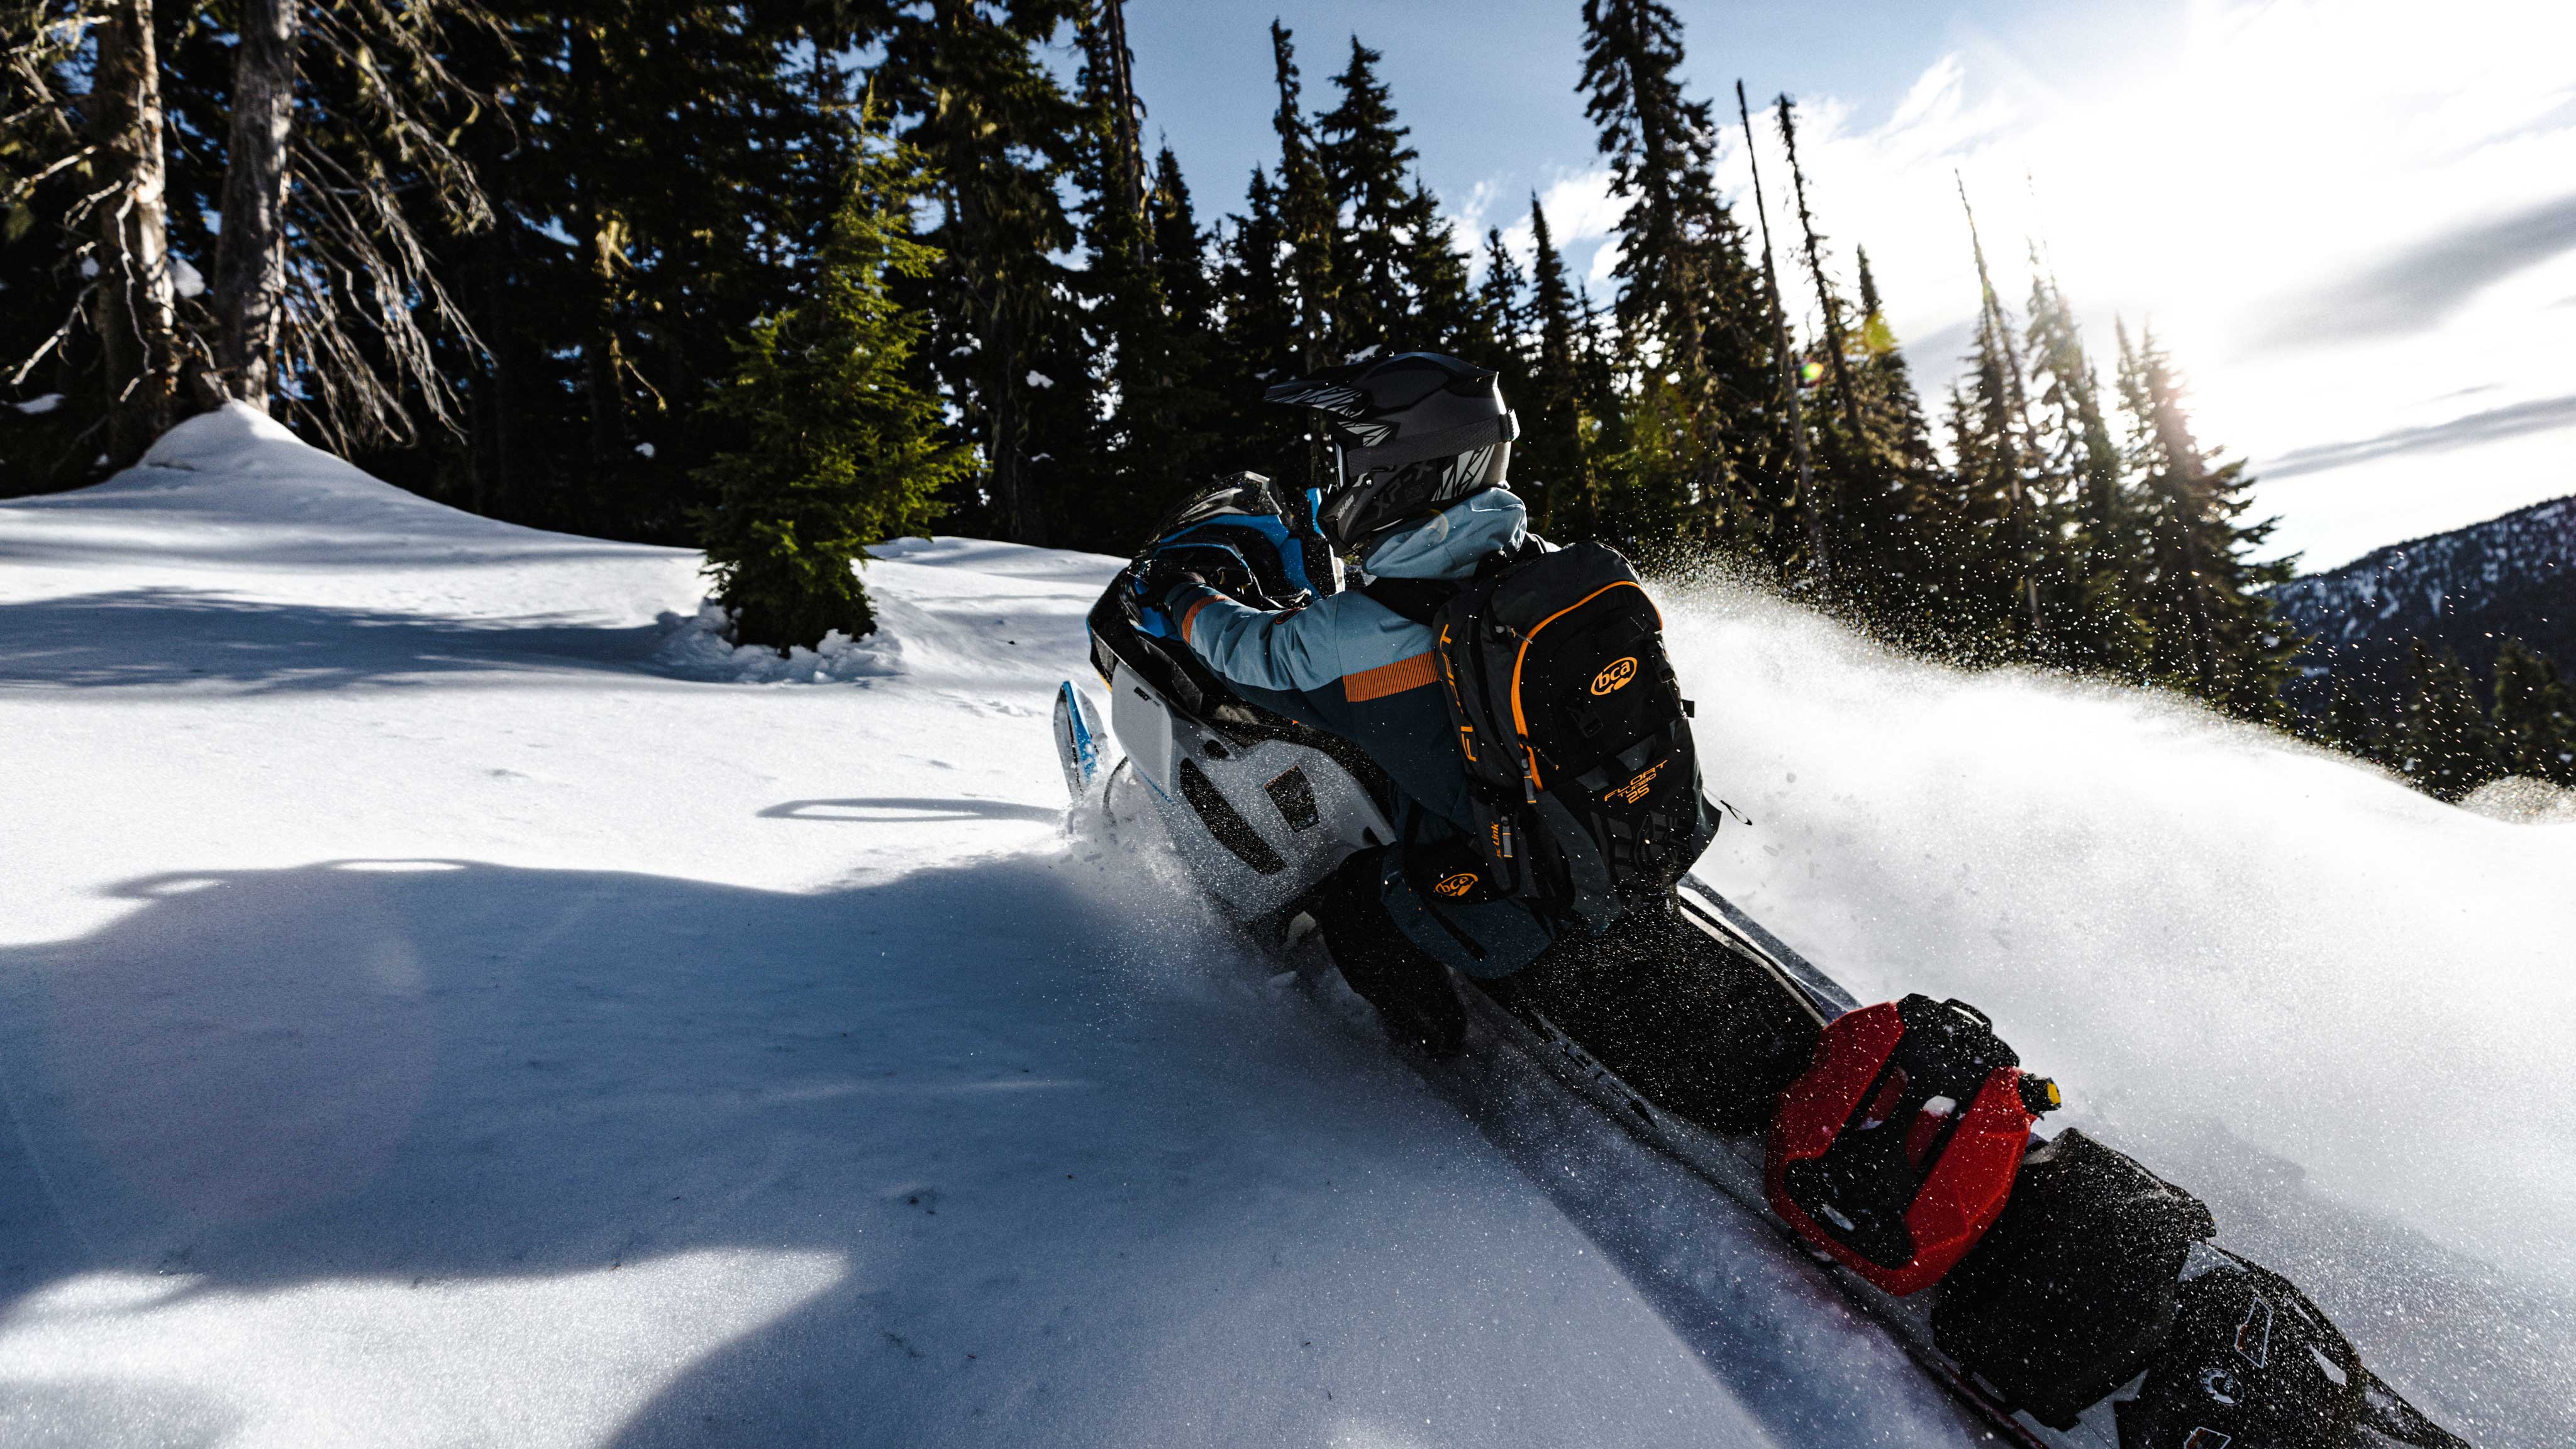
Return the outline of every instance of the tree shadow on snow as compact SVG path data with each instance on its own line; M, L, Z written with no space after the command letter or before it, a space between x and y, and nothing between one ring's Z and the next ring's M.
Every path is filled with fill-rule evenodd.
M543 619L468 621L356 608L267 602L190 589L155 587L0 605L0 685L67 687L164 686L208 681L247 687L254 692L320 690L395 677L531 666L629 670L650 660L662 636L660 626L605 627Z
M1619 1134L1472 1062L1423 1086L1379 1041L1263 981L1178 897L1117 887L1078 853L1002 858L829 893L779 893L662 877L419 860L157 877L119 887L131 909L89 936L0 952L0 1340L59 1287L112 1280L182 1285L148 1311L324 1285L377 1285L376 1314L408 1284L514 1292L580 1279L599 1318L514 1326L609 1358L632 1333L607 1282L721 1251L746 1284L695 1307L636 1297L690 1348L622 1417L621 1443L1119 1443L1431 1438L1437 1442L1912 1442L1972 1435L1809 1278L1806 1265ZM747 1326L688 1335L787 1257L832 1265ZM2467 1378L2514 1431L2477 1442L2550 1442L2546 1385ZM873 800L790 804L950 813L990 802ZM1568 1268L1569 1219L1616 1275ZM99 1425L116 1405L87 1390L45 1388ZM1638 1334L1620 1279L1659 1314L1671 1337Z
M70 1291L134 1316L138 1336L200 1304L238 1317L279 1292L353 1291L341 1336L389 1344L457 1294L580 1292L599 1320L508 1321L512 1359L545 1362L549 1332L609 1362L642 1329L618 1319L614 1287L718 1251L745 1285L692 1309L643 1296L667 1338L760 1288L765 1263L832 1264L741 1330L709 1330L622 1415L621 1443L1323 1442L1436 1419L1446 1441L1689 1442L1743 1412L1680 1345L1531 1371L1511 1402L1494 1403L1497 1357L1588 1346L1583 1324L1634 1347L1633 1300L1564 1247L1566 1228L1367 1032L1347 1032L1249 967L1208 966L1217 938L1178 898L1119 899L1078 854L1005 858L842 891L794 895L634 874L521 870L467 862L355 862L131 881L126 915L80 939L0 951L0 1354ZM386 1347L351 1382L435 1376ZM0 1366L0 1426L20 1385Z

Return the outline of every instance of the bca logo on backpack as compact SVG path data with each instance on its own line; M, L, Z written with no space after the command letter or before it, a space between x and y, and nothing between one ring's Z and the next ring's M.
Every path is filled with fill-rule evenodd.
M1684 701L1664 646L1660 616L1626 559L1603 545L1586 543L1522 557L1465 585L1432 618L1441 672L1478 814L1476 834L1490 888L1561 907L1596 929L1617 916L1622 895L1666 889L1693 863L1715 834L1717 819L1705 800Z
M1623 687L1633 679L1636 673L1637 663L1634 657L1623 657L1614 661L1594 677L1590 690L1593 695L1606 695Z

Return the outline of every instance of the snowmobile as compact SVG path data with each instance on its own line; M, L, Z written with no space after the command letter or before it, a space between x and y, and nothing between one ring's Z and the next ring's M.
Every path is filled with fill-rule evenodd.
M1958 1000L1863 1003L1715 889L1685 874L1652 920L1617 937L1695 993L1720 993L1731 1028L1696 1057L1687 1081L1620 1047L1622 1012L1600 1013L1501 981L1460 981L1474 1027L1470 1050L1512 1050L1541 1065L1553 1082L1778 1231L1933 1379L2011 1442L2040 1449L2348 1449L2391 1442L2436 1449L2466 1448L2367 1369L2345 1336L2292 1283L2221 1246L2207 1207L2123 1154L2073 1128L2043 1135L2035 1123L2057 1103L2054 1085L2026 1071L1983 1014ZM1179 540L1214 548L1237 560L1210 583L1255 608L1283 609L1344 587L1345 568L1312 524L1316 498L1238 473L1187 503L1107 589L1088 617L1092 662L1110 699L1106 710L1071 680L1058 690L1053 727L1073 811L1112 830L1149 812L1218 911L1265 951L1319 950L1305 905L1347 855L1394 841L1392 785L1356 745L1250 705L1196 659L1135 586L1144 557Z

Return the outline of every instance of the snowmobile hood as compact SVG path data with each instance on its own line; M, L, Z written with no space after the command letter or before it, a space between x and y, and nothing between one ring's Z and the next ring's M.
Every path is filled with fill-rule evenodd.
M1361 555L1365 571L1379 577L1448 580L1469 578L1482 558L1518 547L1526 536L1527 511L1524 502L1505 489L1498 487L1479 492L1410 527L1400 529L1371 544Z

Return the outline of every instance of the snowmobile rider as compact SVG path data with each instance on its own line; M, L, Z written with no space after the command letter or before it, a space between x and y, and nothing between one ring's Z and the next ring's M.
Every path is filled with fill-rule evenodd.
M1481 859L1472 836L1474 796L1439 671L1431 616L1478 572L1553 550L1527 531L1527 507L1506 486L1516 423L1490 371L1441 354L1410 353L1275 385L1264 396L1320 412L1339 467L1314 509L1317 531L1361 568L1359 584L1287 611L1251 608L1206 583L1230 562L1180 540L1148 555L1135 580L1141 602L1156 603L1186 648L1250 704L1356 743L1392 781L1394 845L1356 853L1302 901L1347 983L1377 1009L1392 1035L1442 1057L1464 1047L1468 1016L1451 968L1509 1009L1539 1013L1658 1104L1722 1133L1752 1131L1812 1054L1817 1028L1782 993L1746 979L1739 964L1681 917L1671 901L1630 900L1600 933L1515 896L1451 898L1433 888Z
M1200 660L1255 705L1353 741L1386 771L1397 789L1397 845L1354 855L1318 892L1310 910L1351 987L1378 1008L1393 1031L1440 1055L1458 1049L1466 1015L1442 963L1482 979L1503 977L1531 963L1555 940L1556 930L1524 904L1508 897L1469 905L1442 899L1427 889L1469 847L1468 783L1439 684L1428 614L1446 585L1469 579L1484 563L1547 547L1527 531L1527 508L1505 485L1517 420L1502 400L1494 372L1439 354L1409 353L1273 386L1266 399L1321 411L1339 459L1339 477L1323 494L1316 520L1328 543L1360 564L1362 585L1283 613L1252 609L1205 584L1186 544L1149 560L1141 582ZM1408 587L1428 606L1408 606Z

